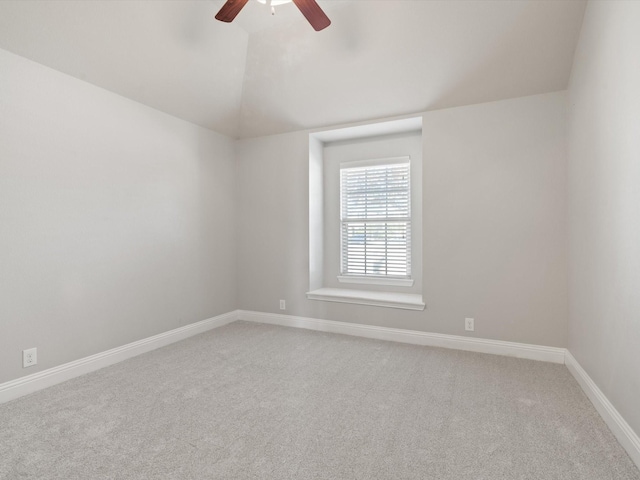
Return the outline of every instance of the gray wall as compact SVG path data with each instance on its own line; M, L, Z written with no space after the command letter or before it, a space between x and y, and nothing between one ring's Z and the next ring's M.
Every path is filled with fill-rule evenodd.
M4 51L0 52L0 264L0 383L236 309L235 246L235 174L234 141ZM38 347L38 365L22 370L21 349Z
M635 431L640 432L640 271L640 71L637 64L640 41L640 2L595 2L591 1L587 8L570 84L569 151L570 295L569 350Z
M423 273L425 311L419 312L307 300L305 294L309 287L309 231L308 218L309 132L304 131L239 141L237 146L238 204L238 296L240 309L279 313L278 299L287 299L287 314L441 333L464 335L464 317L477 319L473 336L553 346L566 346L568 306L567 301L565 96L563 92L425 113L423 119Z

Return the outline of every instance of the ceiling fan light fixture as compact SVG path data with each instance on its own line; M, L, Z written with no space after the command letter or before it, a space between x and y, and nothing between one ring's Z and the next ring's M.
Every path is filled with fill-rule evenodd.
M292 0L271 0L270 4L271 4L272 7L274 7L289 3L292 3ZM268 2L268 0L256 0L260 3L266 5Z

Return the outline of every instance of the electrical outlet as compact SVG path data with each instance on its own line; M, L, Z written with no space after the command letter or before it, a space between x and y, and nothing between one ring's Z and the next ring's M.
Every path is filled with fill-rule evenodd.
M285 300L280 300L280 308L281 310L285 310L286 308L286 304Z
M37 348L30 348L32 349L23 350L23 368L29 367L37 364Z
M474 319L472 318L465 318L465 330L468 331L474 331Z

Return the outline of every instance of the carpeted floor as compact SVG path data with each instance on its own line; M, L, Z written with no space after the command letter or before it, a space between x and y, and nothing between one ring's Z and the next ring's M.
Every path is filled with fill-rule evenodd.
M640 480L640 474L564 366L511 358L408 345L250 323L237 322L0 406L0 478L5 479L334 479L521 479Z

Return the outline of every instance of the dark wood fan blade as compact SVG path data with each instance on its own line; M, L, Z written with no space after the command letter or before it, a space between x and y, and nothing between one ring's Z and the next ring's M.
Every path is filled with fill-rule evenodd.
M327 27L331 24L331 21L320 7L315 0L292 0L312 26L317 32Z
M227 0L227 1L216 15L215 18L218 20L225 22L232 22L249 0Z

